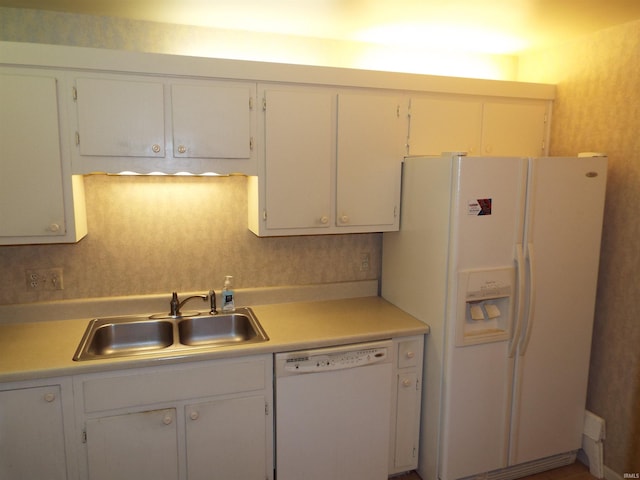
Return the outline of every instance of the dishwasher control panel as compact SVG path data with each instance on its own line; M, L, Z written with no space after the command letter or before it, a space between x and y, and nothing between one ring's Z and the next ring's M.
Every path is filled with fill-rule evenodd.
M328 371L359 367L382 362L388 361L388 351L387 347L378 347L374 348L366 348L341 352L329 352L325 353L313 352L300 352L299 356L293 355L286 359L284 365L284 371L292 373L307 373Z

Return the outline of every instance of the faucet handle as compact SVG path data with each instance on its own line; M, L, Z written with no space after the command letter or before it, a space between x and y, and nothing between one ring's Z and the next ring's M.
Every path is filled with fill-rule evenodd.
M212 288L209 292L210 304L211 305L210 312L211 315L215 315L219 312L217 312L216 301L216 294L215 292Z

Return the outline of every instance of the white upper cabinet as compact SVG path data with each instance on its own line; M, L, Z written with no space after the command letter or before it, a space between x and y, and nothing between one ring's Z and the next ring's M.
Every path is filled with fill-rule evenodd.
M413 155L439 155L443 152L463 151L474 155L480 152L482 124L482 112L483 106L481 101L470 99L446 99L435 97L412 97L410 108L410 120L409 153Z
M162 81L119 80L96 78L77 78L76 83L76 94L78 118L78 148L81 156L95 156L118 157L124 156L165 158L164 109L164 90Z
M139 77L132 75L121 76L104 74L97 76L86 74L75 79L72 111L76 112L75 139L76 146L73 157L73 170L79 173L133 171L139 173L163 172L168 173L188 172L193 173L236 173L255 174L256 166L252 148L252 137L255 124L253 106L255 95L255 83L210 80L174 79L167 77Z
M401 167L405 151L407 131L407 113L406 100L397 95L349 93L338 96L337 193L337 227L347 229L362 229L372 231L389 231L398 229L400 202Z
M260 154L259 175L249 179L249 228L259 236L388 231L398 229L401 163L406 140L407 124L406 107L398 96L366 92L343 93L331 88L321 89L291 86L268 86L259 88L259 94L264 100L264 112L260 123L259 138L265 142Z
M493 101L485 102L483 112L482 149L482 155L486 156L493 155L499 156L514 155L530 156L534 157L547 155L547 102L541 101L514 101L501 102Z
M171 93L173 146L174 157L247 159L251 158L251 144L250 140L252 135L250 103L254 97L253 86L225 86L218 84L171 84Z
M58 90L63 74L50 71L0 69L0 172L0 244L70 243L79 241L86 233L86 217L84 209L84 194L82 178L71 176L68 155L62 128L64 108L60 108Z
M303 90L268 90L264 92L265 105L264 120L264 188L267 230L300 229L326 229L331 226L333 205L332 195L333 171L335 152L335 94L329 91Z
M546 141L547 135L549 102L544 100L514 99L506 99L502 101L473 98L437 96L416 96L411 99L410 116L409 151L410 155L439 155L443 152L466 152L471 155L486 156L541 156L547 153Z

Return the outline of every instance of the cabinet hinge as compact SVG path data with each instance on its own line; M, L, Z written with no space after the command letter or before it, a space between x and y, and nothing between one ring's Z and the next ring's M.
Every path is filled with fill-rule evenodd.
M86 444L87 442L87 434L86 430L83 430L82 432L82 436L81 440L83 444Z
M249 109L252 110L253 110L254 104L253 96L252 98L250 95L249 100Z
M398 118L400 118L400 106L398 103L397 107L397 111L396 113Z
M266 208L264 211L263 209L263 214L262 216L264 221L268 220L267 219L267 213Z
M262 100L262 110L265 111L266 111L267 105L266 97L265 96Z
M78 96L77 89L74 85L74 87L72 87L72 97L74 101L77 100Z
M416 456L416 449L414 446L412 453L412 457L415 458Z
M397 218L398 212L398 207L396 206L394 206L393 217L396 218Z
M250 137L249 145L250 147L250 151L253 151L254 147L254 138L252 137Z
M76 131L75 134L75 142L76 146L78 146L80 142L80 136L78 131Z

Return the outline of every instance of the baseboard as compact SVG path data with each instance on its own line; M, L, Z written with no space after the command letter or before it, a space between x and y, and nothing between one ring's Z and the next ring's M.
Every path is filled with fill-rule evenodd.
M468 477L462 480L513 480L532 475L571 464L575 462L577 452L573 451L517 465Z
M622 476L605 465L604 468L604 478L607 480L624 480Z

